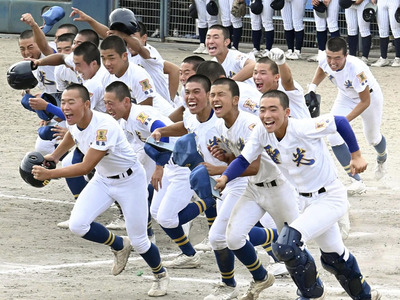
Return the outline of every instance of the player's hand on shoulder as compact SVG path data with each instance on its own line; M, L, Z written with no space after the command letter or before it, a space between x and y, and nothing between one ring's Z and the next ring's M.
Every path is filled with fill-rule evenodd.
M159 191L159 187L161 190L162 186L162 182L163 172L164 170L162 166L156 165L156 167L151 179L151 183L155 190L158 191Z
M285 63L286 61L285 54L283 50L279 48L272 48L268 54L268 56L271 60L275 61L277 65L281 65Z
M219 190L221 192L223 191L226 185L228 180L227 176L223 175L222 176L216 179L216 183L217 182L214 188L215 190Z
M30 98L29 100L29 104L32 109L37 110L46 110L48 103L48 102L43 99L39 97L35 97L37 98Z

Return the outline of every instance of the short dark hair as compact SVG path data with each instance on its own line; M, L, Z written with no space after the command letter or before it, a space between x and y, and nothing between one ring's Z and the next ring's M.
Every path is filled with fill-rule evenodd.
M211 82L213 82L217 79L222 77L226 77L226 73L222 65L217 62L213 61L204 61L198 65L196 72L198 74L206 76Z
M283 92L279 90L271 90L266 92L262 95L261 99L266 98L278 98L280 102L281 105L284 109L289 108L289 99L287 95Z
M68 85L64 91L71 90L78 90L79 93L81 98L82 98L83 102L90 101L90 96L88 91L86 87L80 84L75 83L71 83L73 84Z
M211 87L211 83L209 79L205 76L200 74L196 74L191 76L190 76L186 82L186 84L190 82L196 82L201 84L203 88L206 92L209 92Z
M230 90L233 97L237 96L240 97L240 93L238 85L235 81L229 78L220 78L216 80L215 80L212 86L219 85L228 85L229 89Z
M91 42L90 41L86 41L77 46L74 50L74 56L83 56L83 60L88 64L95 60L100 67L101 62L100 55L100 51L99 51L97 46Z
M272 60L268 57L262 57L256 62L258 63L267 64L273 75L279 74L279 69L277 63Z
M101 44L100 47L101 50L107 50L112 49L116 51L121 57L123 53L127 52L126 44L124 40L118 36L114 35L112 35L107 37L106 37Z
M94 43L98 48L100 41L98 34L93 30L91 29L83 29L78 32L78 34L83 36L87 39L85 40Z
M216 24L209 27L209 30L214 29L221 30L223 34L225 40L226 39L230 39L230 34L229 30L225 27L219 24Z
M57 30L60 29L67 29L69 34L70 33L71 33L75 35L78 33L78 28L74 24L68 23L64 23L66 24L60 24L62 25L58 26Z
M146 34L147 34L147 28L145 24L139 21L138 22L138 29L140 30L138 30L140 37L141 37Z
M186 63L191 64L193 65L193 69L196 71L200 63L204 62L205 60L205 59L201 57L196 55L191 55L193 56L189 56L183 59L182 63Z
M343 55L346 55L347 53L347 44L345 39L341 37L333 37L328 40L326 44L326 48L330 51L335 52L342 51Z
M111 93L115 93L115 94L119 101L121 101L126 97L130 98L131 100L131 95L129 87L123 82L121 81L114 81L106 87L105 92Z
M19 37L20 40L32 38L33 36L33 31L31 30L26 30L22 32Z
M75 34L71 33L66 33L61 35L60 35L57 40L57 44L59 42L69 42L73 43L74 37L75 39Z

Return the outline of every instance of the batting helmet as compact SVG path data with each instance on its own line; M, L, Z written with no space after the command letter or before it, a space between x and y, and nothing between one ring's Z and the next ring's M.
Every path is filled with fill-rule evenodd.
M22 61L12 65L7 72L7 79L8 83L13 89L22 90L31 89L35 87L38 83L37 79L36 79L32 73L31 61Z
M327 15L326 14L327 8L323 2L318 2L320 3L316 6L313 6L313 8L318 16L321 18L326 18Z
M263 7L262 0L252 0L250 5L250 9L252 13L258 15L262 13L263 9Z
M43 163L44 163L44 159L43 155L39 152L30 152L25 155L25 156L21 162L20 166L19 167L19 171L22 178L25 182L35 187L42 187L46 185L50 182L50 179L42 181L34 178L32 172L33 166L37 165L47 167L45 168L51 169L55 169L56 166L54 162L49 162L48 166L44 166Z
M400 7L398 7L395 13L395 18L398 23L400 23Z
M188 12L190 17L194 19L197 19L198 18L198 14L196 5L193 1L189 6Z
M217 16L219 11L217 3L213 0L212 0L206 5L206 9L209 15L216 16Z
M139 28L137 20L134 13L129 9L125 8L118 8L114 10L110 13L109 20L109 26L111 30L116 30L124 33L128 35L129 35L133 34L139 30Z
M339 4L341 8L346 9L350 7L350 6L354 4L355 0L339 0Z
M378 6L371 3L368 3L365 7L363 11L363 17L364 21L369 22L373 21L373 20L376 15L377 7Z
M304 96L306 104L309 110L310 114L312 118L317 117L320 115L320 110L321 96L312 91L309 92L309 93Z
M280 10L284 7L285 1L283 0L273 0L270 5L271 8L275 10Z

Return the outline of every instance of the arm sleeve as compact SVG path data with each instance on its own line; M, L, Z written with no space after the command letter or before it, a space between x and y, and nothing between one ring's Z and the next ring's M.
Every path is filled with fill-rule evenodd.
M152 133L155 129L164 127L166 126L163 122L159 120L155 120L151 126L150 132L151 131ZM162 137L160 140L160 141L169 143L169 137Z
M346 117L340 116L334 116L335 122L337 129L338 132L342 137L348 146L351 153L355 152L359 150L359 148L354 132L351 127Z
M228 182L238 177L249 167L250 163L241 155L240 155L230 163L228 167L223 173L222 175L224 175L228 177Z
M65 120L65 117L63 113L60 108L50 103L49 102L46 108L46 111L53 114L54 115L58 117L63 120Z

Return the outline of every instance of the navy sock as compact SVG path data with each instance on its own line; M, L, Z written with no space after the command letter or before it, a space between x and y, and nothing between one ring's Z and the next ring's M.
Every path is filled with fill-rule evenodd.
M149 266L151 267L153 274L158 274L164 272L165 270L162 265L159 251L156 245L152 244L151 245L151 246L147 252L142 254L140 254Z
M262 30L256 30L258 31L252 30L252 37L253 47L257 49L258 50L260 50L261 39L262 35Z
M359 181L361 178L359 174L355 174L354 177L351 173L350 166L351 155L349 150L346 144L344 143L342 144L337 146L333 146L332 149L336 157L348 175L349 176Z
M380 38L380 47L381 57L385 59L387 58L388 48L389 41L389 37L385 38Z
M216 219L217 213L216 205L214 205L206 209L204 213L205 213L207 219L208 225L208 226L210 229Z
M362 43L362 55L367 58L368 58L372 43L372 39L371 35L365 37L362 37L361 41ZM387 48L386 46L386 50L387 52Z
M393 42L395 47L395 54L396 52L395 56L397 57L400 57L400 38L395 38Z
M326 46L327 38L327 30L323 31L317 31L317 38L318 46L319 50L324 51Z
M234 264L235 256L233 252L227 248L225 248L221 250L214 250L214 253L216 258L217 264L221 274L222 280L226 285L235 287L236 286L236 282L234 278Z
M255 246L261 245L267 252L275 261L278 261L272 251L272 242L276 241L278 237L277 229L268 228L254 227L250 230L249 235L249 239L251 243Z
M246 239L246 244L241 248L237 250L233 250L234 253L237 258L245 265L252 275L255 281L259 281L264 280L267 274L266 270L261 263L262 262L258 259L257 254L255 250L253 245L248 241Z
M267 50L271 50L274 43L274 30L270 30L272 31L265 31L265 38L266 48Z
M348 39L349 53L350 55L355 56L357 55L358 39L358 35L356 35L352 36L348 35Z
M200 214L207 210L209 208L215 205L215 199L212 197L208 197L208 198L197 200L190 203L182 210L178 213L179 219L179 224L181 225L186 223L192 220Z
M198 28L199 32L199 37L200 43L205 43L207 31L208 31L208 28Z
M177 245L184 254L188 256L193 256L196 252L192 245L191 244L188 238L185 234L183 230L181 225L177 225L179 226L175 228L165 228L161 226L161 227L166 233Z
M384 136L382 134L382 138L380 142L376 145L374 147L378 154L377 157L377 161L381 163L385 162L387 158L386 145L386 140Z
M287 43L288 49L293 50L294 50L294 45L295 33L294 29L292 30L288 30L290 31L285 30L285 38Z
M242 34L242 32L243 28L241 27L237 28L233 28L233 45L237 50L239 49L239 45Z
M84 239L92 241L98 243L102 243L106 245L110 246L115 250L120 251L123 247L123 241L122 237L116 235L108 230L107 228L100 224L93 221L90 225L90 229L83 237Z
M340 35L340 30L336 30L338 31L332 32L330 34L331 39L333 37L339 37Z
M302 31L295 31L295 37L296 43L295 41L296 47L295 45L296 50L300 50L301 51L303 45L304 35L304 30L300 30Z

